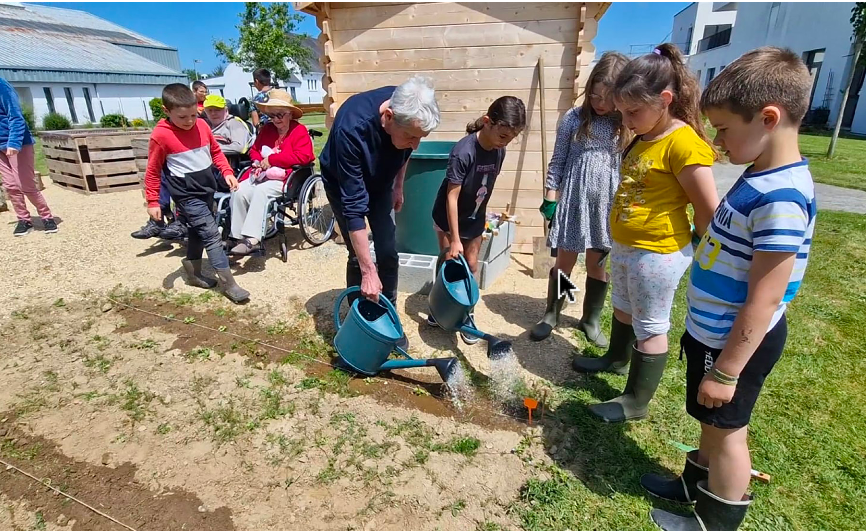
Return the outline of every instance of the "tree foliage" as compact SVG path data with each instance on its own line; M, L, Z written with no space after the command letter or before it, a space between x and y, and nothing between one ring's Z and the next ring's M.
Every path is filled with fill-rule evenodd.
M863 62L862 48L866 40L866 2L857 2L852 9L852 14L850 20L852 27L853 52L849 70L846 78L843 83L841 101L837 115L835 125L828 148L827 157L831 159L834 155L837 142L841 129L849 96L851 85L858 65Z
M220 64L214 68L210 74L210 77L218 77L224 75L226 66L224 64Z
M195 69L188 68L182 70L182 73L187 76L190 81L194 81L198 79L200 77L198 73Z
M852 15L850 21L852 23L853 29L852 40L856 42L858 41L862 43L866 42L866 2L857 2L855 7L852 8ZM861 55L860 60L860 64L866 64L866 55Z
M303 19L300 14L291 12L288 3L273 3L267 4L251 2L246 2L244 11L237 26L240 38L226 42L215 40L213 44L218 55L230 62L237 63L247 71L266 67L276 79L287 80L293 72L289 65L290 61L296 64L301 74L309 71L312 52L303 44L307 35L294 33Z

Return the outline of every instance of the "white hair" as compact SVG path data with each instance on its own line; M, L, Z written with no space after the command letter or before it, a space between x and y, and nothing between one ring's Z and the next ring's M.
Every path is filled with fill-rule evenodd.
M390 108L394 115L395 122L401 126L416 126L425 132L430 132L437 128L440 122L440 113L431 79L419 75L415 75L397 87L390 100Z

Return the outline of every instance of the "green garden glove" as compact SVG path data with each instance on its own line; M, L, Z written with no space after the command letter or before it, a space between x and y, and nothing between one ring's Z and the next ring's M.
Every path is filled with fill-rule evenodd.
M549 221L553 218L556 209L557 201L553 201L545 199L543 199L543 202L539 209L545 219Z

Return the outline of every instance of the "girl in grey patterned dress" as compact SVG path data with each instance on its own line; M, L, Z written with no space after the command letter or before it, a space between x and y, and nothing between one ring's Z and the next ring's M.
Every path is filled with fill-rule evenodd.
M603 262L611 246L608 218L614 194L618 186L621 154L630 137L613 105L611 90L618 74L629 61L623 54L607 51L590 73L587 85L588 94L581 107L569 110L563 117L557 129L556 141L546 180L544 201L540 209L545 218L552 221L547 245L556 250L556 266L550 272L545 316L530 332L531 339L538 341L546 339L558 324L565 298L557 298L557 268L570 276L579 254L585 252L587 273L582 317L578 325L589 341L600 347L608 347L608 340L600 329L599 321L608 289L608 279Z

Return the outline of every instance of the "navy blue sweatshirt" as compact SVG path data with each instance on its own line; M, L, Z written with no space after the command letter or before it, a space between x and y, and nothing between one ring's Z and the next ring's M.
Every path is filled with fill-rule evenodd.
M8 148L13 148L19 150L25 145L29 145L34 143L29 129L23 116L16 90L4 79L0 77L0 147L4 152Z
M340 106L333 123L328 140L319 158L324 183L333 195L340 194L342 211L350 231L366 229L365 218L368 213L369 199L371 195L377 196L387 194L390 201L395 177L412 154L412 149L397 149L381 124L380 106L392 96L396 87L389 86L353 95Z

